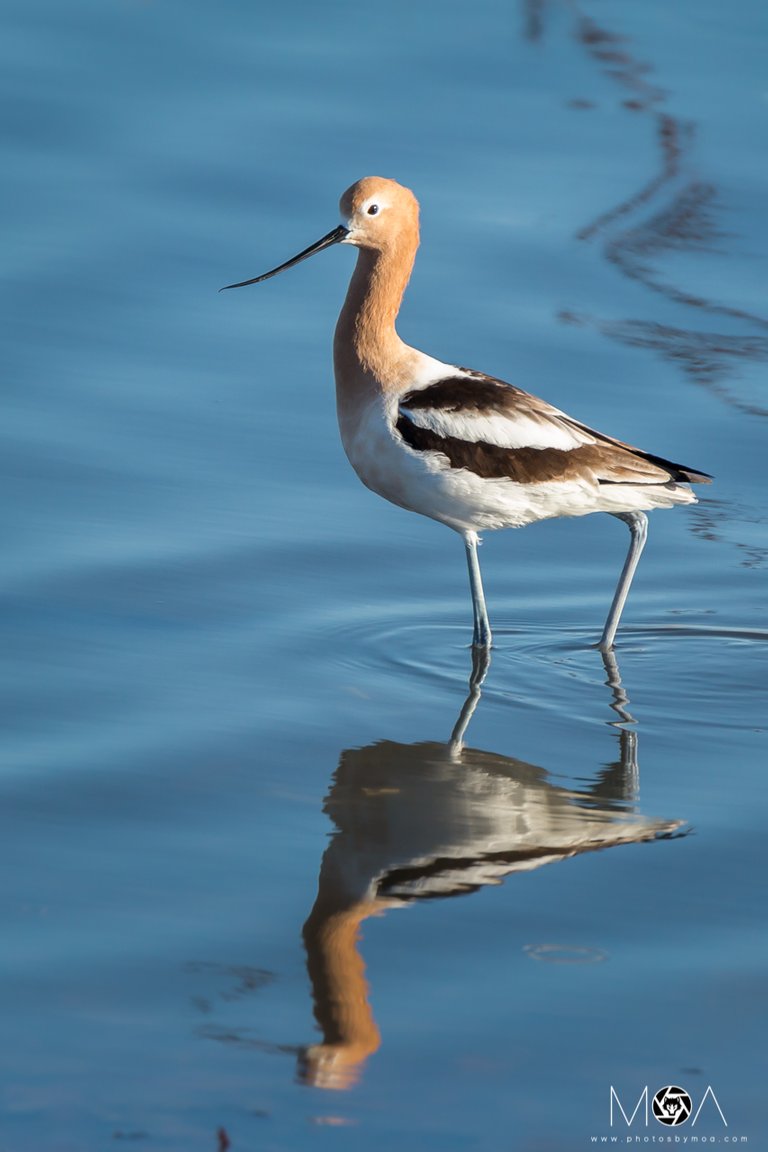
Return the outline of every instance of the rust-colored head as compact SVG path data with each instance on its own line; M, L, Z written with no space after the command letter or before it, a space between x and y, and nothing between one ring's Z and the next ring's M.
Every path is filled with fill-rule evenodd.
M419 206L417 199L409 189L390 179L376 176L362 178L345 191L340 200L340 213L349 233L341 242L380 251L391 248L395 242L406 237L414 247L418 244Z

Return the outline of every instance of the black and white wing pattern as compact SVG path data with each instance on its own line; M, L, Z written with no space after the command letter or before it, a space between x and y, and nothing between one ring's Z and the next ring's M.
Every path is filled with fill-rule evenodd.
M671 482L709 482L710 476L645 452L593 430L536 397L508 383L470 370L460 369L456 374L405 393L399 400L396 430L413 451L441 453L453 469L465 469L484 479L506 478L523 485L569 480L587 475L599 484L667 484Z

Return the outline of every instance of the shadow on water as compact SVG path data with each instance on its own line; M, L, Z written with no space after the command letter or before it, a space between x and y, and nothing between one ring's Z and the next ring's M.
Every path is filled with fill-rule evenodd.
M590 786L578 791L554 783L547 769L508 756L468 747L464 740L488 670L489 656L475 656L467 697L447 743L379 741L363 748L343 750L323 808L336 827L321 863L317 898L303 930L316 1017L323 1041L301 1050L298 1077L306 1084L327 1089L349 1089L358 1081L367 1060L381 1046L380 1032L372 1012L359 941L363 921L420 900L455 897L500 883L508 876L599 849L669 837L681 827L682 821L645 818L638 810L639 782L636 733L614 656L604 657L612 708L618 718L611 723L619 754L615 760L596 769ZM603 958L595 949L546 946L533 949L534 958L576 962Z

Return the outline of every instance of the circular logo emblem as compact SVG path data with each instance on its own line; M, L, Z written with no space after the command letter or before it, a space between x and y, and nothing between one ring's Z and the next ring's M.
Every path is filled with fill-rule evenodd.
M668 1126L673 1126L685 1123L690 1115L692 1107L691 1098L686 1091L678 1086L666 1086L658 1091L653 1098L652 1105L653 1114L657 1121Z

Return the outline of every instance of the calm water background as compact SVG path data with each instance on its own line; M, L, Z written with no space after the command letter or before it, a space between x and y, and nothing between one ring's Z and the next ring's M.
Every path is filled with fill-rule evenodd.
M351 4L5 0L2 37L4 405L2 426L4 747L0 780L2 1052L0 1150L66 1152L122 1146L172 1150L390 1148L571 1152L609 1129L609 1086L632 1108L644 1086L683 1085L697 1102L711 1084L733 1135L765 1141L765 919L766 415L768 227L765 212L768 25L762 0L666 0ZM380 502L357 483L337 443L329 342L354 256L337 248L266 286L218 296L218 286L264 271L336 226L339 192L364 173L393 175L421 197L424 242L401 322L402 335L430 353L511 379L608 432L717 475L698 507L656 514L616 651L629 705L618 704L594 649L627 542L624 528L603 516L488 537L482 555L496 640L493 664L459 759L444 748L467 691L471 618L461 544L450 532ZM614 831L661 838L581 853ZM726 1134L710 1100L693 1132Z

